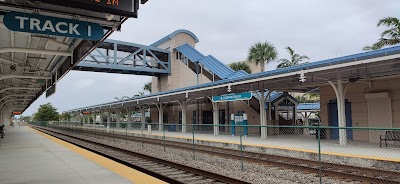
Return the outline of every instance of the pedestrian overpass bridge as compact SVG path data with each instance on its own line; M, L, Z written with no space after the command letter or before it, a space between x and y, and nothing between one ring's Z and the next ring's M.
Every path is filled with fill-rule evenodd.
M140 75L155 76L169 74L171 70L170 51L150 46L107 39L103 42L93 51L77 65L72 70L98 72L128 74Z

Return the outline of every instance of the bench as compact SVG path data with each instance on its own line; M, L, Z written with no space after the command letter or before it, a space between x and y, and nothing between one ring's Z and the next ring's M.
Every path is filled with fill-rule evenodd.
M384 134L384 138L381 134L380 139L380 147L382 147L382 141L385 141L386 148L387 146L387 141L400 141L400 131L386 131L385 136Z

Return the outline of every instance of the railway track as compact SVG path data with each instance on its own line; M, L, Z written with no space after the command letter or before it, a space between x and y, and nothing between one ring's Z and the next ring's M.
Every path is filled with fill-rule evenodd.
M59 132L46 128L35 126L31 126L32 128L70 143L101 155L125 165L142 172L169 183L184 184L184 183L197 184L212 184L216 183L241 184L246 184L247 182L206 171L176 163L150 156L127 150L110 145L105 144L85 139Z
M104 132L97 132L96 130L95 135L100 136L121 139L121 141L128 141L142 142L148 144L161 145L179 149L192 150L203 153L220 156L225 158L236 159L243 159L244 161L261 164L269 166L278 167L286 169L296 170L300 172L320 174L324 177L329 177L349 182L374 183L400 183L400 172L382 170L371 168L357 167L324 162L320 163L317 161L286 157L245 151L241 152L238 150L202 145L197 145L193 148L193 144L182 142L162 140L158 139L133 136L127 136L124 134L112 134ZM81 130L84 131L94 133L93 131Z

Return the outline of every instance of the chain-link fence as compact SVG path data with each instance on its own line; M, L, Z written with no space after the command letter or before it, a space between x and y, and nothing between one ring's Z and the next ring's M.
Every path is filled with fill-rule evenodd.
M370 128L348 127L344 128L317 126L260 126L250 125L246 126L232 125L223 125L165 124L164 125L147 123L146 124L121 122L103 123L59 122L32 122L31 124L70 132L75 134L88 136L96 138L111 138L115 141L136 142L143 146L156 143L164 151L168 151L167 147L175 146L178 141L182 149L191 151L193 159L196 159L196 154L203 152L211 153L209 147L213 147L215 152L223 152L222 148L237 151L228 153L236 156L240 161L239 169L246 170L246 161L257 158L260 162L265 162L289 169L303 170L316 173L322 183L333 175L342 175L342 180L366 177L385 178L393 177L399 179L400 163L400 128ZM260 138L264 131L267 137ZM398 176L392 176L397 172Z

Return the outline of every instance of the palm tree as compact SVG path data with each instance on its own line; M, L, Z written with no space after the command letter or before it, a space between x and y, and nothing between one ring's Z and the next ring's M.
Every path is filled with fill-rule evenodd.
M251 70L249 65L247 63L243 62L235 62L237 63L233 63L229 65L230 68L235 71L239 71L242 70L248 73L249 74L251 74Z
M293 66L300 64L300 62L304 60L305 59L309 59L309 57L304 55L300 56L299 54L295 53L295 52L292 48L288 46L288 47L284 48L288 51L290 55L290 60L288 59L280 59L277 61L281 64L278 64L277 68L282 68L286 67Z
M396 45L400 43L400 22L398 18L390 17L386 17L378 21L377 26L377 27L381 26L385 26L389 28L381 33L381 38L375 43L371 46L366 46L362 49L365 50L375 50L380 49L386 46Z
M138 94L134 95L134 97L137 97L142 96L146 93L139 91Z
M152 82L148 82L144 85L143 89L144 91L148 91L150 94L152 91Z
M255 44L249 49L248 57L247 60L261 66L261 72L264 72L265 70L265 64L267 64L276 59L278 54L273 44L271 44L267 42L261 43L263 42L259 42Z
M121 101L125 99L129 99L131 97L125 96L120 97L122 98L116 97L113 98L119 101Z

